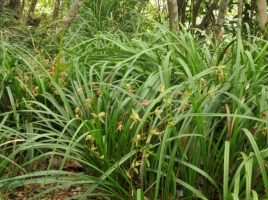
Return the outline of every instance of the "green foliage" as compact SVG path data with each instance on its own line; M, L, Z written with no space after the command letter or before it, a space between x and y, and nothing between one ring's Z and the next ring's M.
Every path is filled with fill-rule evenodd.
M81 187L83 191L72 198L83 199L90 197L106 197L112 199L178 199L179 194L188 199L252 199L267 199L268 189L267 172L267 88L266 57L267 43L259 38L250 36L246 42L240 38L230 42L227 38L215 45L209 37L197 42L193 35L183 28L177 36L172 34L167 27L154 22L149 23L156 28L146 32L133 31L131 35L119 30L87 36L87 31L79 27L83 32L79 35L71 29L67 32L59 46L50 54L49 49L50 45L37 45L36 51L20 46L13 46L6 40L1 41L0 60L2 67L0 73L1 91L0 138L1 142L0 191L4 192L32 184L40 184L50 186L36 194L31 194L31 199L36 199L49 193L55 197L56 188ZM66 171L66 164L70 161L79 163L84 172L74 173ZM119 4L104 4L101 16L108 17L111 9L117 11ZM103 26L105 22L98 18L99 25ZM54 164L58 157L62 161L58 164Z
M124 0L120 1L116 0L101 1L95 0L93 1L86 1L84 5L81 9L81 14L79 23L81 24L83 31L85 31L91 36L99 31L115 31L119 30L130 33L139 32L145 31L149 25L145 18L140 14L145 12L146 5L148 0Z

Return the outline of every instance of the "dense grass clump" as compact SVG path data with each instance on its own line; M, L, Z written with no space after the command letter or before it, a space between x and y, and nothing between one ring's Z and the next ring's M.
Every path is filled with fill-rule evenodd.
M35 184L40 185L50 185L37 194L29 193L29 198L35 199L49 194L53 198L57 188L79 187L83 190L71 198L84 199L91 196L105 197L111 199L178 199L180 195L187 199L267 199L268 190L267 169L267 88L266 57L267 43L259 38L249 36L249 40L245 41L239 37L233 41L224 40L214 43L208 36L205 41L197 42L192 34L183 29L175 36L164 26L155 23L155 31L127 35L119 31L111 33L100 33L83 40L69 32L65 34L54 56L41 46L33 50L12 45L5 40L1 40L0 59L1 64L0 79L2 84L0 100L1 110L0 137L1 143L0 188L4 195L11 190ZM80 173L74 173L67 169L66 165L79 168Z

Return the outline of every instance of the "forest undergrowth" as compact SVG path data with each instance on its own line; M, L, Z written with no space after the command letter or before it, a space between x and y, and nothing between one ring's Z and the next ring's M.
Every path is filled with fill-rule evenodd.
M203 41L199 40L186 29L181 29L178 35L174 35L166 26L152 21L154 29L147 31L137 29L132 35L119 30L98 33L89 36L83 26L69 29L66 33L55 39L48 39L47 35L31 32L24 39L8 36L1 32L0 51L0 81L2 86L0 92L0 183L1 199L40 199L44 198L57 199L150 199L248 199L268 199L267 160L268 153L267 142L267 99L268 95L267 81L267 41L249 34L241 37L238 31L237 38L231 39L227 36L215 41L205 34Z

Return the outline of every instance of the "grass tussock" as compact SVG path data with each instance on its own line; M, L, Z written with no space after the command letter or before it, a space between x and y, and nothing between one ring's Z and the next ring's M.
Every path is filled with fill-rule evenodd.
M109 199L177 199L181 196L188 199L267 199L268 190L267 169L267 84L268 80L266 69L268 63L266 58L267 42L252 36L247 41L242 38L232 41L227 38L215 44L209 37L199 42L186 30L182 29L178 36L173 35L166 27L155 23L155 30L129 35L119 31L111 33L100 33L82 40L70 32L64 36L56 52L41 46L33 49L19 45L13 45L5 39L1 40L0 51L0 80L2 84L0 100L0 142L1 149L0 160L0 190L4 196L9 191L35 184L49 186L35 194L29 193L28 198L36 199L48 195L55 196L58 188L81 188L81 192L74 194L72 198L83 199L96 196ZM74 173L67 168L75 166L80 169L79 173Z

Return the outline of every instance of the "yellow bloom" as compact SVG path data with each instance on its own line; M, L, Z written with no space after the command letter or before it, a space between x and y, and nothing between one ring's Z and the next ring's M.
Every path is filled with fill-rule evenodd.
M131 95L132 94L134 93L134 90L132 89L130 84L126 84L125 87Z
M120 131L121 132L122 131L124 127L123 128L122 122L118 122L120 123L117 123L117 127L116 131Z
M163 100L165 103L165 104L167 107L172 106L172 100L169 96L169 98L167 98Z
M224 77L228 74L224 73L223 68L226 66L219 66L218 69L218 78L220 82L221 83L222 83L222 79L224 79Z
M268 127L263 127L261 130L263 135L266 136Z
M93 101L91 99L85 99L85 104L89 104Z
M156 116L160 119L161 119L161 118L160 114L164 111L160 110L159 111L159 107L157 107L154 112Z
M211 99L213 99L215 95L215 89L214 85L210 91L209 91L207 96Z
M92 100L90 99L85 99L85 101L84 102L87 108L91 108L91 104Z
M34 86L32 87L32 91L35 97L36 95L37 97L39 88L38 86Z
M150 134L155 135L159 135L163 133L163 130L162 132L158 132L155 128L154 130L152 130L151 129Z
M104 159L104 155L103 155L98 158L102 160Z
M160 86L159 90L158 90L160 94L164 92L165 88L165 87L161 82Z
M126 174L129 178L130 179L132 179L132 177L130 173L129 174L129 170L124 170Z
M90 140L92 143L94 141L94 137L91 135L87 135L86 138L86 140Z
M78 88L77 90L77 94L80 95L82 92L82 88Z
M96 119L99 119L101 122L105 123L103 119L103 118L107 117L106 116L105 112L102 112L97 115L94 113L92 113L92 116L94 117L94 121Z
M135 139L136 145L137 147L139 143L142 137L141 138L141 134L137 134L136 141Z
M77 106L74 111L77 115L80 111L80 110Z
M136 161L136 159L134 159L131 165L131 167L138 175L138 171L136 167L140 165L142 163L140 161Z
M99 116L94 113L92 113L92 116L95 118L99 118L97 117Z
M130 117L133 121L130 127L131 130L133 126L136 122L141 120L138 114L139 113L136 113L134 109L132 109L132 113Z
M200 78L199 83L201 85L205 85L206 87L207 83L206 80L204 78Z
M90 149L90 150L96 152L94 151L98 148L97 147L96 148L93 144ZM97 151L96 153L98 153Z
M75 116L78 120L81 116L81 111L79 107L76 107L74 111L75 112Z
M188 99L184 96L183 96L181 101L179 101L181 104L183 108L182 111L183 114L186 108L191 108L191 104L188 103Z
M132 89L130 84L126 84L125 87L127 90L131 90Z
M147 164L147 167L150 167L150 163L148 159L149 155L150 154L145 154L144 158Z
M105 112L102 112L97 115L99 116L97 117L102 118L106 116Z
M175 121L169 121L168 124L170 126L175 126Z

